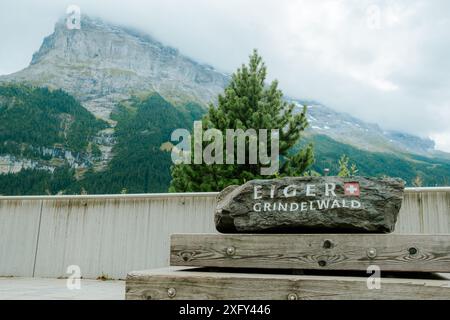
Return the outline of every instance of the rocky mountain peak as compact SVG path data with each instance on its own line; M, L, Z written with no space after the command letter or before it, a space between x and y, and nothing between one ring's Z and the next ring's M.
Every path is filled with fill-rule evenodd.
M30 83L34 85L61 88L77 98L82 105L98 117L109 121L111 113L120 101L129 99L132 94L144 96L151 92L157 92L163 97L173 103L196 102L204 106L216 99L218 94L222 92L229 80L229 76L219 72L210 66L199 63L183 55L176 49L165 45L144 32L130 28L107 22L101 19L83 15L80 30L67 28L65 18L60 19L56 24L53 33L44 39L41 47L33 56L30 66L23 70L11 75L0 77L0 82L7 81ZM395 132L383 131L377 124L370 124L343 113L335 111L315 101L303 101L292 99L300 105L309 105L308 115L310 126L308 131L314 134L326 135L337 141L355 146L366 151L399 153L399 151L424 155L434 155L434 145L433 141Z
M166 46L145 33L84 15L81 20L81 29L67 29L65 19L61 19L57 22L53 33L45 38L40 49L34 54L29 67L17 73L0 78L0 80L28 82L37 85L61 88L78 98L89 111L102 118L108 119L111 112L119 101L128 99L132 93L136 93L156 91L174 103L190 101L205 105L214 100L227 84L228 76L216 71L211 67L197 62L179 53L177 49Z
M122 49L132 44L152 47L174 55L178 54L178 50L169 47L165 47L159 42L155 40L150 36L136 30L108 23L98 18L93 18L84 14L81 20L81 29L68 29L65 19L61 19L55 24L54 33L44 39L42 46L33 56L31 65L35 65L48 59L53 59L57 57L65 60L79 62L88 61L92 59L96 59L100 62L106 62L113 59L115 64L120 64L121 60L130 58L126 55L129 51Z

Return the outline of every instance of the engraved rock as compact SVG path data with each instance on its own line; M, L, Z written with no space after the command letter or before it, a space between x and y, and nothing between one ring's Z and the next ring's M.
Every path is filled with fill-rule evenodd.
M388 233L394 230L403 197L404 183L401 179L353 177L349 178L333 177L287 177L287 178L268 180L254 180L238 187L226 188L218 197L218 203L215 214L215 223L218 231L224 233Z

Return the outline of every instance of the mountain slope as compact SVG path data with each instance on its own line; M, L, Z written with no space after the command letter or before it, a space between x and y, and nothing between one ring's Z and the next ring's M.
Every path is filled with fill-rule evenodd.
M56 167L67 165L74 167L88 167L99 154L98 148L92 138L101 130L107 127L106 123L97 119L77 102L73 97L60 90L52 91L46 88L34 88L21 85L0 85L0 172L15 172L28 168L45 169L52 172Z
M85 107L95 115L109 121L114 125L114 121L110 121L110 116L118 103L129 98L133 95L146 95L150 92L156 92L175 105L182 105L188 102L194 102L204 106L217 99L217 95L222 92L228 82L229 76L216 71L212 67L200 64L182 55L175 49L165 46L158 41L141 32L83 15L80 30L68 30L63 19L56 23L54 33L44 39L42 46L34 55L29 67L12 75L0 76L0 82L25 82L40 86L60 88L77 98ZM337 112L317 102L288 99L295 103L309 106L310 133L326 135L337 141L355 146L364 150L376 152L395 152L399 151L429 156L446 157L434 150L434 142L428 139L423 139L406 133L385 131L375 124L369 124L344 113Z
M306 139L305 144L308 140L314 143L315 151L315 163L312 168L318 172L323 174L325 168L330 169L330 175L336 175L339 171L339 165L338 160L340 155L346 154L350 158L350 162L356 164L359 170L358 174L365 176L381 176L386 175L395 177L399 177L406 181L408 186L412 186L415 179L418 175L423 182L423 186L445 186L450 185L450 163L447 159L432 158L411 154L398 152L398 153L373 152L365 151L350 145L338 142L325 135L312 135Z
M0 81L26 82L38 86L46 86L62 89L74 96L93 114L107 120L118 102L128 98L134 93L155 91L176 104L190 101L205 105L216 98L218 93L222 91L228 81L228 77L209 66L198 63L182 55L175 49L163 45L149 36L131 29L115 25L83 15L80 30L70 30L66 28L65 21L61 20L57 23L53 34L44 39L42 46L34 55L29 67L12 75L0 77Z
M376 124L367 123L345 113L335 111L328 107L316 102L304 101L289 99L297 105L300 112L304 105L308 105L308 120L310 125L308 129L309 132L316 135L325 135L339 142L351 145L363 150L374 152L385 152L392 153L403 152L422 155L430 157L441 156L435 149L435 142L429 139L424 139L413 135L400 132L383 130Z
M205 113L208 102L214 101L226 86L229 77L208 66L200 64L142 33L84 16L81 30L67 30L62 19L56 24L54 33L47 37L27 68L14 74L0 77L0 194L80 193L84 190L89 193L150 192L166 192L169 184L171 162L168 142L171 131L177 128L192 128L192 121L201 117ZM310 125L305 136L316 143L316 163L313 168L319 172L328 167L335 173L338 160L344 152L360 167L360 174L400 176L410 185L415 176L421 176L425 185L448 184L450 155L434 151L434 141L399 132L384 131L377 124L369 124L344 113L337 112L319 103L290 99L299 105L307 105ZM38 87L30 87L23 84L31 84Z
M112 149L113 158L102 171L98 171L91 161L78 165L65 159L68 153L73 154L72 158L92 160L93 155L88 152L95 143L94 132L104 127L104 122L97 120L77 103L74 99L60 90L54 91L18 86L0 87L0 119L0 141L4 151L15 156L17 160L29 159L33 165L24 167L15 174L0 175L0 194L15 195L53 194L62 192L68 194L79 194L83 192L94 194L127 192L131 193L166 192L170 182L170 168L171 164L170 148L167 143L173 130L177 128L191 128L193 121L199 119L206 111L199 105L190 103L176 107L156 93L143 97L133 97L118 105L111 118L117 123L115 136L116 142ZM447 185L450 181L450 161L429 158L405 153L393 153L369 152L334 140L327 136L309 133L303 143L310 141L314 143L316 161L312 169L323 173L323 168L329 168L334 175L338 170L338 158L343 154L350 156L352 163L356 163L362 175L376 176L387 175L401 177L409 184L419 175L426 186ZM70 116L90 126L68 126L63 123ZM77 137L72 144L70 136ZM13 113L9 113L15 109L20 111ZM42 121L43 126L36 125ZM81 170L82 174L76 174Z
M167 192L171 180L170 169L172 163L170 149L165 149L164 144L169 141L173 130L177 128L183 128L190 129L194 120L198 120L203 109L198 105L193 104L177 109L158 94L154 94L144 99L134 98L125 105L121 105L112 116L118 123L116 130L117 142L113 149L114 157L105 170L101 172L90 171L79 184L90 193L119 193L125 190L130 193Z
M117 142L112 149L114 157L102 171L95 170L95 166L84 167L84 174L75 179L76 172L64 162L50 170L38 166L27 168L16 173L0 174L0 194L7 195L31 195L63 193L68 194L79 194L85 192L90 194L133 193L167 192L170 182L171 152L167 144L174 128L190 128L193 121L199 119L204 112L202 107L193 103L176 107L156 93L143 98L133 97L126 102L118 106L112 117L117 122L116 133Z

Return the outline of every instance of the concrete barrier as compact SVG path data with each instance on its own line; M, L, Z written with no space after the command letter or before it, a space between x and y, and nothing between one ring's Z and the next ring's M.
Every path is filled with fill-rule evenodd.
M4 200L0 200L0 276L20 276L27 277L32 275L36 258L36 251L40 226L40 217L42 210L42 200L22 200L18 199Z
M411 234L417 233L422 234L450 234L450 188L408 188L405 193L396 227L396 233Z
M53 278L70 276L66 272L69 265L79 265L83 278L96 278L102 276L117 279L124 278L128 271L168 266L169 236L173 233L214 233L213 212L216 204L215 193L189 194L115 195L93 196L17 197L0 197L0 276L49 277ZM442 233L450 234L450 188L421 188L419 189L407 189L396 229L396 233Z

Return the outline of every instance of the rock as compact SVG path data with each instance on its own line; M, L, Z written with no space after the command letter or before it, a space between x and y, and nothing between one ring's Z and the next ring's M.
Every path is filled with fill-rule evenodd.
M229 194L237 188L239 188L239 186L237 185L232 185L227 187L223 190L221 191L217 197L217 201L219 202L221 201Z
M289 177L280 179L266 180L254 180L238 187L226 188L218 197L218 203L215 214L215 223L218 231L224 233L388 233L394 230L403 197L404 183L401 179L385 178L381 179L358 177L345 178L337 177Z

